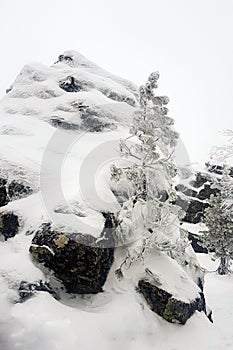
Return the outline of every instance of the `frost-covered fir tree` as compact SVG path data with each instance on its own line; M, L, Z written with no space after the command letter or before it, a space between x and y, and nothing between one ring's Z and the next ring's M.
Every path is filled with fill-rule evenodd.
M220 259L220 263L218 269L218 273L222 275L227 274L231 271L230 268L231 259L233 259L233 180L228 174L227 168L226 167L223 176L213 184L213 187L218 189L219 191L216 195L212 195L208 202L209 206L205 211L205 217L204 221L209 231L203 231L202 241L202 245L207 248L210 252L214 252L215 258Z
M158 86L159 73L155 72L150 75L146 84L139 89L140 97L140 108L135 113L133 117L133 121L129 131L130 135L127 139L120 141L120 151L123 158L129 161L126 166L112 166L111 171L112 179L118 182L124 179L129 183L132 189L130 198L123 205L118 217L119 226L118 224L117 239L123 244L133 242L128 249L128 254L124 262L130 264L135 260L143 259L143 256L153 247L167 251L172 251L177 245L175 241L170 239L171 233L177 223L177 219L180 209L173 204L175 196L175 193L172 187L172 179L176 174L176 168L173 157L174 149L176 145L178 137L178 133L172 128L174 121L168 115L168 110L165 105L170 101L167 96L155 96L154 91Z

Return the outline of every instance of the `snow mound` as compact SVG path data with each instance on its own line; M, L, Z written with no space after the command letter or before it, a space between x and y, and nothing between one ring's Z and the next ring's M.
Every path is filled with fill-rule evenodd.
M72 208L62 213L55 208L69 206L69 203L79 202L88 213L87 217L88 226L95 227L96 235L101 232L103 221L99 212L109 209L109 198L113 205L112 211L117 209L118 205L109 187L101 179L105 174L97 176L96 181L101 184L97 198L90 204L88 198L78 186L78 175L83 161L90 156L89 165L103 149L110 150L103 161L109 162L119 156L116 149L111 144L114 139L116 145L121 137L125 137L127 131L123 126L129 124L131 116L138 104L137 97L137 87L132 83L107 72L74 51L69 51L58 57L59 61L50 67L36 63L26 64L0 103L0 177L16 180L30 185L33 189L34 193L40 191L38 195L16 203L11 203L3 209L6 211L14 209L29 221L27 227L37 226L46 217L50 217L65 228L72 230ZM34 202L35 208L33 215L28 218L27 211ZM89 187L88 174L85 173L86 182L81 187ZM45 197L54 198L51 205L47 203ZM78 221L83 231L86 225L82 228L83 218ZM52 196L48 188L54 188ZM59 170L55 167L59 162ZM62 179L59 174L62 169ZM59 189L54 185L59 183ZM102 199L100 205L99 195Z

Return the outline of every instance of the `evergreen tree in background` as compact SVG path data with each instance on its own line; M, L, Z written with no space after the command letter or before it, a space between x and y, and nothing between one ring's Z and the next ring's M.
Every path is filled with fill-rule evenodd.
M212 147L211 151L210 152L210 157L212 161L219 163L225 163L227 160L228 159L233 157L233 130L229 129L222 132L222 133L227 139L227 143L223 145L217 146Z
M223 176L213 184L213 187L219 189L219 193L211 196L208 202L210 206L205 211L204 222L209 230L202 232L203 235L201 239L202 245L208 249L209 252L214 251L214 257L220 259L220 264L217 271L222 275L227 274L231 271L230 268L231 259L233 259L233 179L228 174L227 168L225 168Z

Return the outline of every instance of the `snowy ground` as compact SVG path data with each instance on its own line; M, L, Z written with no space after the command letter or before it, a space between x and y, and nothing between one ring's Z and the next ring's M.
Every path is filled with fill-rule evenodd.
M233 315L233 302L232 298L233 292L233 276L220 276L216 274L214 270L218 267L218 262L213 262L208 255L204 254L198 254L198 259L202 266L206 268L209 272L206 276L205 294L208 304L213 311L213 318L215 330L220 337L221 341L221 345L219 349L223 350L226 349L233 349L233 333L232 329Z
M207 302L213 311L214 324L211 324L203 313L196 312L187 322L185 326L170 324L149 310L147 306L135 291L133 285L127 282L107 281L106 292L89 298L85 300L77 298L61 302L57 301L48 293L38 292L35 296L23 303L13 304L16 294L11 283L11 279L28 279L33 277L38 279L42 277L41 272L31 263L28 255L22 247L30 243L30 237L20 235L6 242L0 242L1 254L1 274L8 273L8 278L2 279L0 289L0 340L0 350L78 350L90 350L94 348L98 350L120 349L145 350L157 349L162 350L194 350L198 348L202 350L227 350L233 348L232 322L233 318L233 276L217 276L213 271L217 264L212 262L208 256L202 254L198 255L199 260L204 267L210 271L206 277L205 291Z
M233 290L232 277L219 277L214 273L207 273L205 290L208 305L213 309L214 324L210 323L204 313L195 313L187 322L185 326L170 324L152 312L136 292L134 283L127 279L120 282L113 279L114 272L106 282L105 292L85 299L78 297L60 302L47 293L39 292L32 298L23 303L15 303L18 297L17 291L20 281L34 282L44 278L43 273L31 262L28 250L33 236L25 236L26 231L46 221L48 213L59 221L59 216L67 230L72 218L76 216L75 227L88 221L88 232L97 235L102 231L103 219L99 212L106 206L115 211L117 203L106 181L105 164L118 158L116 151L119 139L126 136L126 129L111 130L101 133L80 132L55 129L50 122L52 116L64 117L65 121L80 123L79 113L74 108L74 102L85 100L93 108L100 109L106 120L119 123L128 123L129 116L134 109L130 104L109 99L106 95L110 90L120 97L135 98L134 86L130 83L111 75L77 56L81 64L79 68L62 64L48 68L36 65L27 65L17 79L12 90L1 102L0 138L0 165L1 175L28 182L35 191L31 196L14 201L0 209L14 211L20 216L22 229L19 234L5 242L0 241L0 350L120 350L150 350L154 349L163 350L225 350L233 348L233 338L231 328L233 302L231 298ZM84 85L87 90L77 93L67 93L58 88L58 81L65 78L73 73ZM213 270L214 266L208 257L199 255L199 259L204 267ZM89 192L90 184L90 173L95 174L93 186L102 190L93 197L93 191ZM81 191L77 188L77 176L79 168L82 162L83 180ZM48 181L43 181L43 170L48 176ZM172 274L172 270L167 268L163 274ZM59 187L57 192L55 180L59 180ZM65 199L56 196L64 192ZM64 202L72 205L64 208ZM53 200L46 203L45 198ZM60 166L57 172L55 166ZM79 212L86 214L80 216Z

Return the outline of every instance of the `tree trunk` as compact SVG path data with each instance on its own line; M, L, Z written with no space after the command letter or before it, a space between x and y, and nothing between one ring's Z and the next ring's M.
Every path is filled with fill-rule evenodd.
M225 275L229 273L230 272L229 267L229 258L226 256L222 256L220 259L220 264L217 271L218 271L218 274L223 275Z

